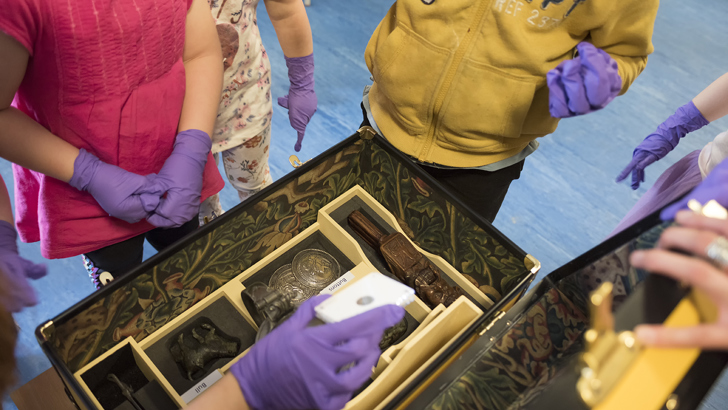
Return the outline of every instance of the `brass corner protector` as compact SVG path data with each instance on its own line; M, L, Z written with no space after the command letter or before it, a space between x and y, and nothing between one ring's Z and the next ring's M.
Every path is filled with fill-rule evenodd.
M357 130L357 132L362 139L369 140L373 139L376 134L376 131L370 126L363 126Z
M51 340L55 331L55 327L53 321L48 321L40 328L40 332L45 342L47 342Z
M524 259L524 263L527 269L533 274L535 274L539 272L541 268L541 264L539 260L536 259L536 258L529 254L528 253Z

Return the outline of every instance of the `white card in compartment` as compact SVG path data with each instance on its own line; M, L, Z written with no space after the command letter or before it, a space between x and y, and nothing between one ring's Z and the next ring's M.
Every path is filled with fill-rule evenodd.
M348 283L349 283L356 277L349 271L325 288L318 294L332 294Z
M415 290L401 283L376 272L372 272L338 292L315 307L316 316L326 323L336 323L384 305L392 304L404 307L415 300Z
M189 403L223 377L223 374L217 369L181 396L185 403Z

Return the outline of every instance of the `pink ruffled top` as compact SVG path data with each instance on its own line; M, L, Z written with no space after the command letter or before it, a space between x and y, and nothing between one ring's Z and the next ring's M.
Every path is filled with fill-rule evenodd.
M79 148L83 148L106 162L141 175L158 172L172 151L185 92L183 57L186 14L192 0L0 0L0 30L12 36L28 50L31 56L24 79L15 97L14 105L54 134ZM154 228L145 221L131 224L110 216L98 205L92 196L54 178L14 165L15 185L16 224L21 239L26 242L40 241L43 256L47 258L64 258L102 248L141 234ZM223 188L224 183L210 156L204 175L203 200Z

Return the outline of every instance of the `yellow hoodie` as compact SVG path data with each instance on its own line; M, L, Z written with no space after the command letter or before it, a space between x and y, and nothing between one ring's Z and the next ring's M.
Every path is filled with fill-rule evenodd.
M559 121L549 115L546 73L564 60L573 58L576 45L582 41L588 41L607 52L618 64L624 93L646 65L647 57L653 50L651 39L659 0L397 0L371 37L365 53L366 61L375 81L368 96L373 118L385 137L397 148L421 161L456 167L474 167L490 164L512 156L524 149L533 139L552 133Z

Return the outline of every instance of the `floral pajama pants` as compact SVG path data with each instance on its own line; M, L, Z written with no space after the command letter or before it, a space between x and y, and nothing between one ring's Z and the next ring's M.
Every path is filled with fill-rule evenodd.
M271 130L270 124L261 133L247 140L239 146L214 154L215 160L219 163L221 156L224 167L226 177L237 191L241 202L268 186L272 181L269 168L269 153ZM199 214L200 226L220 216L223 212L220 202L219 194L215 194L204 201L201 205Z

